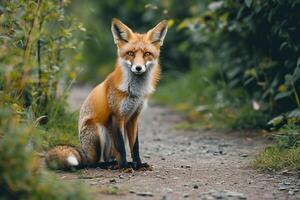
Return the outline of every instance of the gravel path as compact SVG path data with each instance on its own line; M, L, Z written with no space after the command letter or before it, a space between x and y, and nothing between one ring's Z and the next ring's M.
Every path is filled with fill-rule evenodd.
M296 174L288 175L281 175L288 172L284 171L275 175L259 173L251 168L250 163L254 156L267 145L267 141L260 137L241 133L224 133L200 130L189 131L180 129L175 130L175 125L185 120L180 115L172 112L164 107L150 104L148 108L144 113L141 120L139 137L140 141L141 155L143 161L153 165L154 170L145 172L135 172L132 174L121 174L117 171L98 169L83 169L74 173L58 172L57 174L61 179L71 181L75 179L84 182L90 186L98 199L156 199L160 200L169 199L255 199L300 199L300 192L298 192L300 186L300 182ZM78 108L80 104L89 92L90 88L76 88L71 91L70 102L72 108Z

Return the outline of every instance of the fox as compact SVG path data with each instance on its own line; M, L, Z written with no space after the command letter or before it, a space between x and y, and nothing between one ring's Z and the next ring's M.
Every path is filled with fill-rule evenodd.
M114 70L98 85L93 89L84 101L80 109L78 124L78 132L80 143L80 147L74 147L70 145L59 145L51 149L46 153L45 160L47 165L52 168L57 169L66 170L74 168L82 168L92 166L100 162L107 162L116 161L117 168L121 170L128 171L137 170L143 168L150 168L151 166L146 163L142 163L139 151L139 138L138 123L141 113L145 110L149 98L156 88L160 77L161 71L159 59L160 53L168 28L168 20L163 20L154 27L145 33L138 33L134 32L127 26L117 18L112 18L111 29L113 38L117 51L117 57ZM130 165L126 158L126 140L128 140L132 161Z

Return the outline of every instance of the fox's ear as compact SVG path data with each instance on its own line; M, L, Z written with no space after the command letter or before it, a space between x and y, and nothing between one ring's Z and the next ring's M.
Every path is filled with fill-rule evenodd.
M131 29L121 22L119 19L113 18L112 21L111 29L115 44L116 44L120 42L128 42L130 38L133 33Z
M167 33L168 27L168 21L166 20L164 20L159 23L152 29L147 32L147 35L150 40L153 44L159 44L161 47L163 44L163 42L165 37Z

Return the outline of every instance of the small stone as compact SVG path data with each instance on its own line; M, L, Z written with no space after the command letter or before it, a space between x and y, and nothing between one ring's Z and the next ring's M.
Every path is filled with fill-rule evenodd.
M150 158L150 155L149 154L145 154L144 157L145 158Z
M120 179L124 179L126 177L122 174L120 174L119 177Z
M278 188L278 189L282 191L282 190L286 190L290 187L283 185Z
M250 156L247 154L243 153L238 156L243 157L245 157L243 158Z
M165 188L164 191L168 193L172 193L173 191L173 189L169 188Z
M232 191L226 191L226 195L229 197L235 197L242 200L243 199L247 199L245 195L241 193Z
M289 190L288 195L292 196L293 195L296 193L292 190Z
M183 196L184 198L188 198L189 196L189 194L184 194Z
M111 183L115 183L118 182L114 179L110 179L109 182Z
M92 182L90 182L90 185L97 185L99 183L95 181Z
M161 200L167 200L167 197L166 196L162 196Z
M149 192L137 192L136 195L140 196L149 197L153 197L154 196L153 193Z

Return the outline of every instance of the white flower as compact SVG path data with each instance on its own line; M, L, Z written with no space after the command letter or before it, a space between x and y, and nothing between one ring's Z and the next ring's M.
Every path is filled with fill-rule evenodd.
M259 103L255 100L252 101L252 106L254 110L259 110L260 108L260 107Z
M213 11L215 11L219 9L223 6L223 2L221 1L215 1L217 2L213 2L208 5L208 8Z

